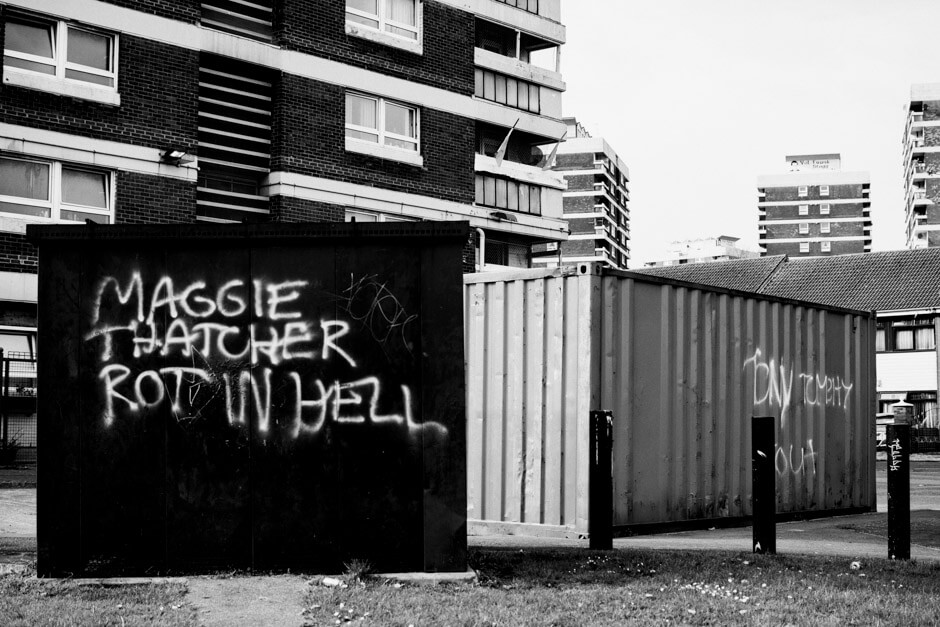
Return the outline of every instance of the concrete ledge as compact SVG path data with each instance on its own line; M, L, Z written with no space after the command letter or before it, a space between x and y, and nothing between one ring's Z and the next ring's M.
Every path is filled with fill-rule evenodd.
M435 585L443 583L469 583L477 581L477 574L471 568L464 572L443 572L431 573L421 572L399 573L385 573L375 574L373 577L377 579L383 579L394 582L421 585Z
M588 534L566 526L529 523L505 522L478 520L467 520L468 536L513 535L521 535L535 537L579 540L588 539Z

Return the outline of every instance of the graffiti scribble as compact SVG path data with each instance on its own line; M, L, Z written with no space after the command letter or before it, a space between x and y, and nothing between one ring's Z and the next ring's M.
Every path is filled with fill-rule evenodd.
M352 319L362 324L370 333L375 341L384 347L392 337L400 337L402 343L408 352L412 352L412 343L407 340L405 333L408 325L419 317L415 314L409 315L400 302L388 288L387 283L379 281L377 275L368 275L356 280L354 275L350 275L350 283L343 293L343 307Z

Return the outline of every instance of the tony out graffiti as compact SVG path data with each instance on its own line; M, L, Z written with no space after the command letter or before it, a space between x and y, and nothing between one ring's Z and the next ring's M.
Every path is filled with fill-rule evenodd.
M851 395L854 385L841 375L821 372L800 372L782 360L768 359L759 348L742 365L752 382L753 407L779 411L782 425L784 425L795 406L814 407L831 407L848 411Z
M266 435L273 424L285 425L291 437L315 436L327 425L396 425L411 435L447 436L447 428L435 422L415 422L411 387L406 383L387 385L380 374L362 365L350 343L356 333L368 334L384 351L392 334L396 332L409 352L404 328L417 320L375 276L353 277L337 311L349 313L350 319L317 317L302 310L304 292L313 289L308 281L295 278L277 280L232 278L213 285L202 280L184 282L165 275L149 286L138 271L122 276L101 277L94 290L85 341L95 344L103 424L110 426L121 417L131 418L143 411L166 407L178 421L205 419L206 407L222 405L228 423L235 427L248 426L252 414L257 432Z
M795 475L815 475L817 453L813 450L813 439L808 439L803 446L796 447L792 444L786 447L777 445L774 463L778 476Z

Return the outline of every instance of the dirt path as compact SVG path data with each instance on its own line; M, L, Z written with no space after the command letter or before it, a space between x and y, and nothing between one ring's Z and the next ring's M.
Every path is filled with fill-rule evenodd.
M223 578L190 577L187 599L196 607L199 624L208 627L228 627L245 625L253 627L278 626L288 627L303 624L302 605L307 586L306 581L302 577L289 575Z

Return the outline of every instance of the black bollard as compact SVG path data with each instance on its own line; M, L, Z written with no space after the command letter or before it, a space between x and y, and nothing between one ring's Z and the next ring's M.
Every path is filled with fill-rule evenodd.
M889 559L910 560L910 467L909 462L910 440L910 425L906 423L887 424L887 455L888 550Z
M612 528L613 514L612 473L612 412L608 410L590 412L590 444L589 495L589 518L588 523L589 549L612 549L613 532Z
M753 553L776 554L775 519L776 497L776 476L774 464L776 441L776 426L774 417L752 417L752 454L753 502Z

